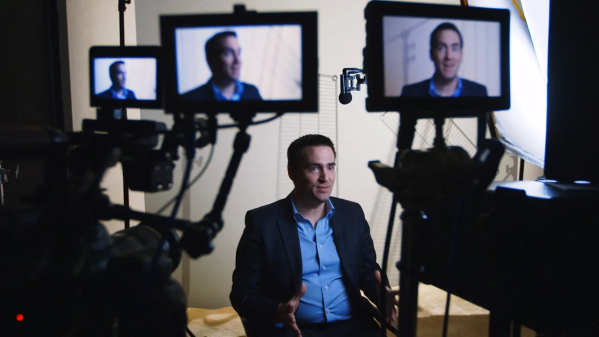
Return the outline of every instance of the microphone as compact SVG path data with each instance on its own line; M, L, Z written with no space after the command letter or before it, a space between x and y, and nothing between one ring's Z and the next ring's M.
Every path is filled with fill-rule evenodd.
M352 99L351 91L360 91L361 85L367 83L366 76L360 78L359 74L362 73L362 69L353 68L344 68L342 73L340 76L341 92L338 98L340 103L346 105L350 103Z
M348 86L347 79L346 75L344 71L340 76L341 91L339 95L339 101L340 103L345 105L349 104L352 100L352 96L350 90L348 90Z
M339 94L339 101L340 103L345 105L349 104L352 100L352 96L351 93L343 93L343 92Z

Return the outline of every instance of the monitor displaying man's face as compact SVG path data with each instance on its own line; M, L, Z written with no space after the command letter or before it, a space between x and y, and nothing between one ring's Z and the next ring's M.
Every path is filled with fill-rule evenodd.
M500 22L454 19L399 16L383 16L383 51L384 93L385 97L442 97L450 99L460 97L501 97L501 55Z
M186 101L257 101L302 100L302 29L300 24L276 24L272 25L185 27L175 29L175 42L177 73L177 92Z
M143 100L152 101L157 99L157 59L149 57L99 57L92 60L94 73L93 80L93 94L102 99L129 100Z
M219 39L218 43L219 45L219 52L218 56L214 58L216 64L213 64L211 69L214 77L225 78L232 80L237 80L240 78L241 68L241 49L237 37L233 36L226 36Z
M448 29L437 32L436 35L431 52L431 58L435 65L436 74L443 77L444 79L449 80L454 79L458 73L462 59L462 49L460 37L456 31Z

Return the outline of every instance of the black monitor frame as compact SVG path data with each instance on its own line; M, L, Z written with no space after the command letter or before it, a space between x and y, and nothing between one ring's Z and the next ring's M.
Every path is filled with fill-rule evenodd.
M89 57L90 101L90 106L94 107L109 108L138 108L163 109L163 91L162 66L162 51L160 46L127 46L123 47L117 46L94 46L90 48ZM156 100L123 100L103 99L94 94L95 78L94 59L103 57L126 58L130 57L151 58L156 59Z
M441 111L445 117L463 117L478 116L483 112L510 109L510 69L509 54L510 12L505 9L495 9L447 5L426 4L380 1L371 1L365 9L367 40L367 46L364 53L364 71L368 77L368 96L366 100L366 110L372 112L395 111L417 113L419 118L430 118ZM385 86L384 61L383 24L383 16L395 16L488 21L500 23L500 36L501 96L497 97L386 97L384 92Z
M181 15L166 15L160 17L161 39L164 54L165 86L165 113L214 113L255 112L318 112L318 106L317 12L260 13L246 12L231 14ZM178 93L175 34L175 29L189 27L240 26L273 25L279 24L297 24L301 26L302 70L302 100L252 101L230 102L218 101L185 101Z

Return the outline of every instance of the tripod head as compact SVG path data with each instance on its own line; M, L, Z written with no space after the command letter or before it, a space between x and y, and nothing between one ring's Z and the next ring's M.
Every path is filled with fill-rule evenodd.
M409 118L403 118L398 135L398 161L393 168L376 161L371 161L368 165L373 172L378 183L387 188L397 196L397 200L404 208L417 209L423 209L435 206L439 201L457 197L463 195L480 193L484 192L495 176L500 161L504 152L504 147L499 140L486 139L481 142L476 154L472 159L463 148L455 146L446 146L443 136L444 117L440 114L435 118L436 136L433 148L422 150L410 150L412 140L415 130L415 120L409 121Z

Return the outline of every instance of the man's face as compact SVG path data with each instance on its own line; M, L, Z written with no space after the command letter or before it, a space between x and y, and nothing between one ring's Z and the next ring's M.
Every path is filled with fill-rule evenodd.
M117 64L112 80L114 85L121 88L125 88L126 84L126 73L127 73L126 69L125 64Z
M431 51L431 60L435 63L436 73L448 80L452 79L456 77L462 60L462 48L460 38L457 32L453 30L446 29L436 33L436 43Z
M335 180L335 156L332 150L329 146L310 146L303 149L303 157L301 163L296 167L289 169L289 175L295 186L295 191L303 198L317 203L324 202L329 199Z
M241 50L237 38L232 36L228 36L220 39L220 53L218 56L217 61L213 70L214 75L227 78L233 80L238 80L240 76L241 60Z

